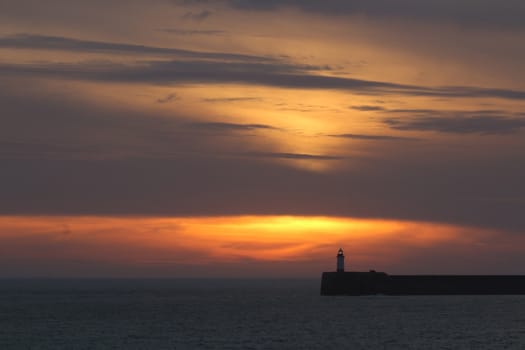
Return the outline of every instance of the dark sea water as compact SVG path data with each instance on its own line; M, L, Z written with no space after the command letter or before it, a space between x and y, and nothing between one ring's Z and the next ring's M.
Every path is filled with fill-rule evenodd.
M359 297L319 297L319 281L247 280L27 280L0 280L0 349L457 349L525 349L525 296L419 296L401 297L381 296Z

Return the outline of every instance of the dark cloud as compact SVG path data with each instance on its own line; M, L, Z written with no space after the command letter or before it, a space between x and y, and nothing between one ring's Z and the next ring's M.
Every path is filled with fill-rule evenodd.
M361 111L381 111L385 110L385 108L381 106L361 105L363 106L351 106L350 109Z
M311 74L312 71L326 70L325 66L296 65L284 62L232 62L186 61L179 60L175 61L150 61L129 65L92 62L65 64L50 63L30 64L0 64L0 72L6 75L35 77L42 76L57 78L98 81L164 84L191 83L238 83L302 89L327 89L352 91L359 94L421 96L457 98L484 98L488 97L517 100L525 100L525 91L516 90L473 87L429 87L356 79Z
M0 48L25 49L52 50L62 50L76 52L114 53L119 54L162 55L177 56L198 59L237 60L248 61L272 61L273 59L266 57L237 54L192 51L183 49L158 47L132 44L86 40L64 37L29 34L16 34L16 35L0 37Z
M333 137L353 139L360 140L366 140L387 141L415 141L419 139L414 138L397 136L383 135L378 135L356 134L336 134L334 135L329 135L327 136Z
M195 129L201 130L222 131L243 131L266 130L277 130L277 128L270 125L260 124L240 124L220 122L199 122L197 123L191 123L187 124L190 128Z
M384 109L385 114L386 113L393 113L393 114L397 113L402 114L416 115L423 114L441 114L444 112L443 111L431 109L391 109L393 110Z
M206 98L202 100L205 102L213 103L232 102L241 102L256 101L260 101L263 99L256 97L230 97L228 98Z
M185 13L181 18L185 20L200 21L202 21L208 18L212 15L212 12L208 10L203 10L199 12L197 12L195 13L190 11L190 12Z
M339 113L342 111L337 108L331 108L330 106L322 105L299 104L295 105L294 104L280 103L275 104L275 105L279 111L292 111L304 113L313 113L326 112Z
M345 158L340 156L324 155L301 154L297 153L286 153L264 152L247 152L245 153L241 153L241 155L252 157L261 158L278 158L282 159L305 160L341 160Z
M525 15L525 4L519 0L506 0L504 4L498 0L431 0L427 1L411 0L327 0L323 1L311 0L223 0L221 2L239 10L268 11L289 7L296 8L306 12L335 16L359 16L372 19L396 18L406 20L446 22L464 26L498 27L505 28L524 28L523 19ZM199 0L186 2L186 4L203 3ZM207 2L210 4L218 2Z
M199 35L203 35L216 36L225 35L227 32L223 30L190 30L178 29L167 28L163 29L159 29L158 31L164 32L176 35L189 36Z
M403 114L407 116L424 115L456 116L475 115L501 115L507 112L500 110L490 110L486 109L476 110L450 110L428 109L385 109L383 110L385 113L396 114Z
M449 118L445 117L428 116L411 119L385 119L384 121L390 128L398 130L435 131L445 133L468 134L472 133L489 135L492 134L506 134L516 132L525 127L525 118L515 118L491 116L476 116L454 117Z
M211 2L208 0L170 0L172 3L177 4L189 5L200 4L207 4Z
M177 49L84 40L62 37L20 34L0 38L0 47L54 50L65 50L75 52L103 52L159 55L174 55L184 57L189 60L155 61L141 61L130 65L94 62L72 63L9 64L5 63L0 65L0 71L6 74L43 75L71 79L123 82L135 82L168 84L183 83L241 83L273 86L289 88L350 90L361 94L378 95L393 94L415 96L448 97L469 97L476 98L491 97L521 100L525 100L525 92L520 90L457 86L439 87L428 87L332 76L326 76L309 73L316 71L332 70L331 66L319 66L294 64L273 58L229 53L209 53ZM377 110L377 106L356 106L357 109L366 110L372 107Z
M176 94L172 93L173 94L168 94L168 95L162 98L157 99L157 102L162 104L172 102L178 99L178 96Z

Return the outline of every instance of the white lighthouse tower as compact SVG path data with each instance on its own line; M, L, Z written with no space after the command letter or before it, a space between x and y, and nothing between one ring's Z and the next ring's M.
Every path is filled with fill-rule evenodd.
M337 255L337 272L344 272L344 254L342 248L340 248Z

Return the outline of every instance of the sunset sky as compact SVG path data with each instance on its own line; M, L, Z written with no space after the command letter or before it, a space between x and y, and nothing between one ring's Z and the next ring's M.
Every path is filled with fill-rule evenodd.
M382 270L389 273L525 273L525 3L521 0L139 0L3 0L0 9L0 277L313 277L334 269L338 247L344 247L348 270Z

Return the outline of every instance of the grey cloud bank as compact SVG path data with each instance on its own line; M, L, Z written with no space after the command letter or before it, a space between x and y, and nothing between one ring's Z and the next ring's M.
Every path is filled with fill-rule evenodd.
M311 0L269 0L265 1L255 0L189 1L185 0L181 3L190 4L207 4L212 6L218 3L222 3L236 9L248 11L273 11L289 7L298 9L310 13L323 14L329 16L360 16L371 19L382 19L395 18L407 20L447 22L463 26L475 26L524 29L525 4L519 0L507 0L503 3L497 0L429 0L425 1L415 0L327 0L323 1Z

